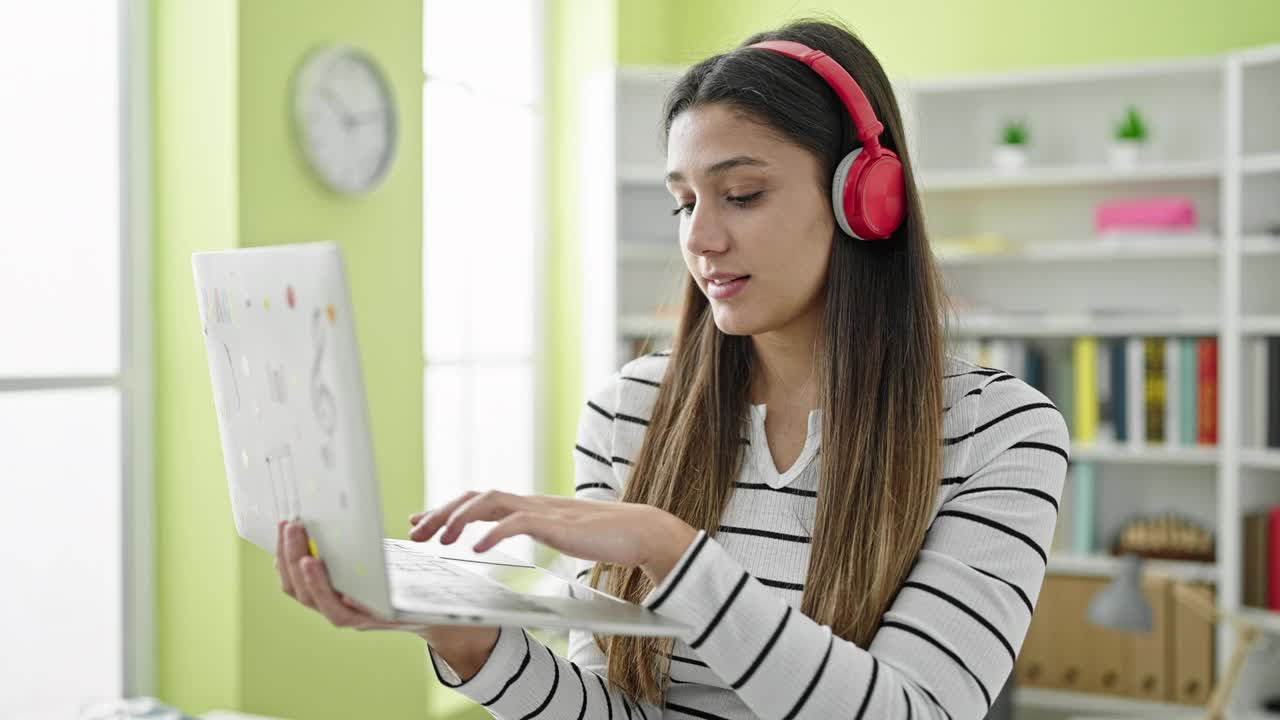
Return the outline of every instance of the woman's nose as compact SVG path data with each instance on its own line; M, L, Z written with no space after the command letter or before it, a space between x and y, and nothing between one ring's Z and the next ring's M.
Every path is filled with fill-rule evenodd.
M685 227L684 245L689 253L699 255L724 252L728 249L728 233L714 211L701 206L696 206Z

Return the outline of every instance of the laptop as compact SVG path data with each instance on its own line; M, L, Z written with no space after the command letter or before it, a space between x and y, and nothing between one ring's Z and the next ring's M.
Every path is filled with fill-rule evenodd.
M351 300L342 255L335 243L310 243L192 254L193 269L234 522L238 535L274 555L277 521L300 517L335 587L381 617L419 624L478 624L573 629L620 635L677 636L688 628L633 603L625 602L495 548L480 554L469 551L476 534L448 546L383 537L383 519Z

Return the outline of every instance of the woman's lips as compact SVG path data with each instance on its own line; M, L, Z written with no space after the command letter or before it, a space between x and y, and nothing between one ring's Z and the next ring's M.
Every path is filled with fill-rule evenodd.
M741 293L749 281L751 276L747 275L727 282L719 283L709 280L707 283L707 293L712 299L721 300L725 300L733 297Z

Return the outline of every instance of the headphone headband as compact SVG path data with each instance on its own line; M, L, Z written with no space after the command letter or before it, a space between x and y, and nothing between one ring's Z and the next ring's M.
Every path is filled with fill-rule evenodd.
M863 240L889 239L904 220L906 200L903 169L897 154L881 146L879 138L885 127L876 117L865 95L848 71L827 54L797 42L772 39L747 46L777 53L804 63L819 75L837 94L852 120L861 146L853 149L837 164L832 179L832 209L842 231L848 235Z
M823 52L797 42L782 40L770 40L756 43L746 47L768 50L805 63L827 82L836 93L849 113L854 123L856 132L865 152L874 157L880 154L879 136L883 131L883 126L876 117L864 93L854 79L839 63Z

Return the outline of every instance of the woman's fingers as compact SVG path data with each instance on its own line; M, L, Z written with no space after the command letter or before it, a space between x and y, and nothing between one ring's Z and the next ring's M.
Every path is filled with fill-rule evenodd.
M301 560L309 555L305 530L300 524L288 523L285 528L286 566L290 574L290 579L295 592L294 597L305 606L315 608L314 601L309 592L300 565Z
M373 615L372 611L354 599L343 593L338 593L337 596L340 602L356 612L363 614L372 616Z
M579 509L585 506L598 504L605 501L585 500L556 496L534 495L529 496L517 495L492 490L486 492L468 491L446 504L433 510L410 514L411 529L408 538L421 542L428 540L450 521L460 507L478 497L489 495L516 499L526 506L544 507L569 512ZM468 517L467 521L478 520L496 520L503 516L501 512L495 517ZM447 542L451 542L457 538L452 537Z
M275 552L275 567L280 577L282 591L290 597L294 597L295 593L291 579L288 570L285 552L285 534L284 529L286 524L284 520L277 522L277 534Z
M468 491L441 507L428 512L422 513L418 521L409 533L409 538L416 541L422 542L430 539L450 516L457 507L480 494L476 491Z
M478 521L498 521L519 509L531 504L532 498L499 491L491 490L474 497L454 511L448 520L440 537L441 544L449 544L455 541L469 522Z
M566 525L562 519L535 511L517 511L506 516L473 546L473 552L484 552L502 540L517 535L526 535L543 544L559 549L558 530Z
M364 617L342 603L330 584L323 562L317 558L304 557L300 563L308 591L314 603L313 607L323 615L336 627L353 627L374 619Z

